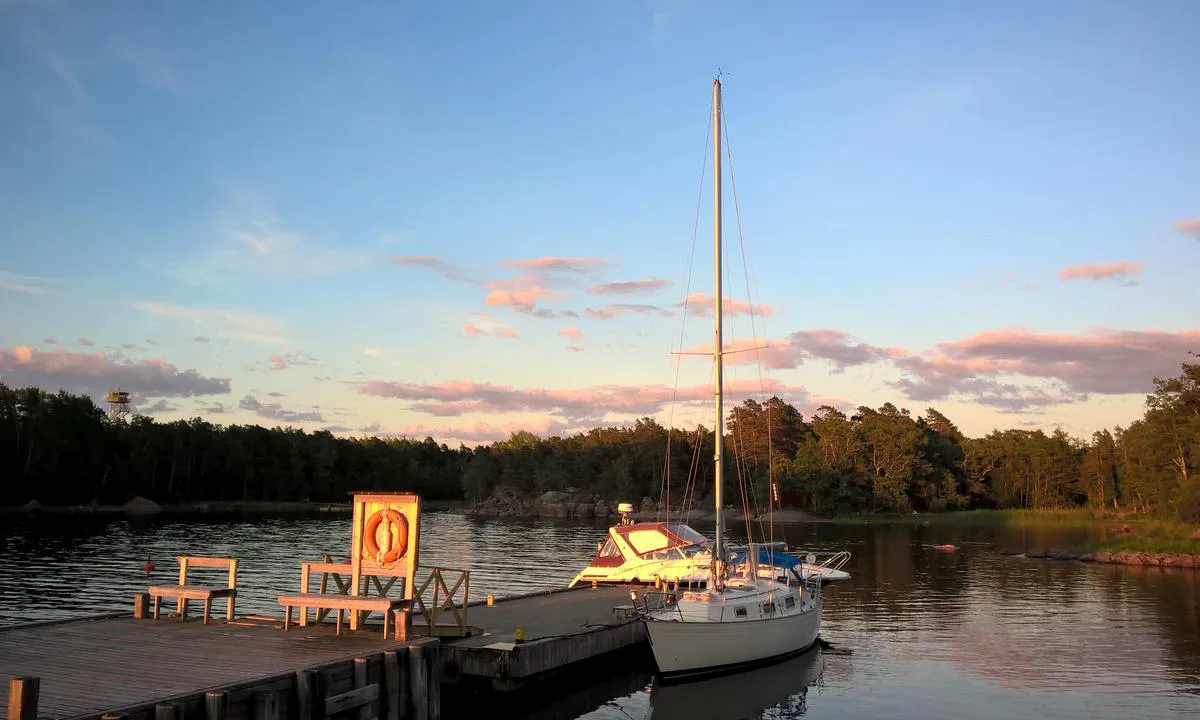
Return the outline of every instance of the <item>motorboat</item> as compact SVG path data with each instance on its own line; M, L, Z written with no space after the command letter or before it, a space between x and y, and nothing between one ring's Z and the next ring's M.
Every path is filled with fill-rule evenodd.
M599 584L667 584L697 588L706 586L711 573L712 559L712 540L683 522L669 521L633 522L631 516L633 508L630 503L620 503L617 508L621 518L617 525L609 528L606 539L597 543L597 552L588 565L573 578L568 587L591 582ZM795 567L803 580L815 576L824 584L850 579L850 574L841 569L850 558L849 552L806 552L793 550L783 543L770 543L759 546L757 560L758 572L765 577L778 576ZM731 546L734 563L740 562L746 546Z

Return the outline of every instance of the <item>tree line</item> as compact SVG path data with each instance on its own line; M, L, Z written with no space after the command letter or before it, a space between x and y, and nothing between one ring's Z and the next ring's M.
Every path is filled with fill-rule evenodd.
M648 417L625 427L599 428L566 437L541 438L526 431L487 446L450 448L431 439L338 438L328 432L250 425L216 425L199 418L159 423L146 416L114 421L87 396L0 385L0 505L20 505L33 499L44 505L121 504L137 494L163 503L197 501L345 501L354 490L411 490L431 499L481 501L500 491L530 498L549 491L573 490L611 500L661 500L705 506L711 502L713 432L705 427L669 430ZM1052 509L1086 506L1200 520L1200 482L1191 474L1200 457L1200 364L1183 362L1179 377L1156 379L1143 416L1128 425L1077 440L1061 430L996 430L981 438L967 438L949 418L931 407L918 417L890 403L849 413L825 405L808 418L776 396L762 403L750 399L729 411L725 451L728 500L800 508L824 515L869 512L937 511L986 507Z

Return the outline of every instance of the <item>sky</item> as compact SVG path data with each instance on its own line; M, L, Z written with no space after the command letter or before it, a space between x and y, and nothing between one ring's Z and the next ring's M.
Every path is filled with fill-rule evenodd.
M974 437L999 428L1062 429L1080 439L1139 418L1154 377L1172 377L1200 346L1200 82L1200 4L1192 0L962 3L493 2L220 3L0 0L0 382L102 396L113 385L131 392L136 411L164 421L200 416L220 424L288 425L350 436L432 437L449 445L486 443L525 429L544 437L652 417L672 426L712 425L712 360L695 354L713 346L711 88L718 71L723 83L724 336L727 404L779 395L809 416L818 406L936 408Z

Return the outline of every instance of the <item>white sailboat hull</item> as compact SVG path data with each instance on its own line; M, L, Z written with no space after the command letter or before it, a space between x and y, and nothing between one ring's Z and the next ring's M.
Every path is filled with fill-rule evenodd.
M686 622L667 620L647 620L645 624L660 678L668 681L723 673L784 658L807 650L816 643L819 631L821 610L819 599L815 608L808 611L769 619L735 622Z

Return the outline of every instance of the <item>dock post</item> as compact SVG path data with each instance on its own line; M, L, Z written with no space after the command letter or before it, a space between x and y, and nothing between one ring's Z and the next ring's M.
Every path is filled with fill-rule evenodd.
M321 693L319 674L313 670L300 670L296 676L297 700L297 715L300 720L322 720L325 716L324 708L325 708L324 698Z
M206 720L229 720L229 699L228 695L225 691L217 690L206 692L205 704L206 702Z
M440 681L441 671L440 664L439 641L435 638L422 638L409 645L408 666L409 688L412 702L413 720L440 720Z
M364 688L369 684L369 657L358 657L354 659L353 670L353 685L355 689ZM370 720L374 717L378 717L377 701L373 701L359 706L357 712L358 720Z
M37 720L40 680L36 677L15 677L10 680L7 713L7 720Z
M148 593L134 593L134 619L147 619L150 615L150 599Z
M286 720L286 702L279 691L264 691L256 694L255 699L255 709L254 720Z
M429 692L428 709L428 720L441 720L441 697L443 666L440 642L436 640L427 647L426 658L428 665Z
M429 699L428 670L425 643L409 645L408 669L409 685L413 720L431 720L429 714Z
M382 684L383 686L381 696L384 700L382 716L383 720L400 720L408 715L406 706L407 698L404 691L405 669L401 661L401 656L394 650L383 652Z
M183 706L177 703L158 703L155 708L155 720L184 720Z
M101 720L125 720L128 718L128 714L123 712L112 712L101 715Z

